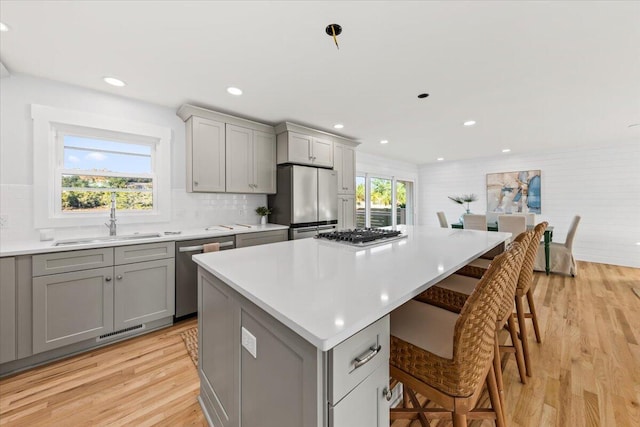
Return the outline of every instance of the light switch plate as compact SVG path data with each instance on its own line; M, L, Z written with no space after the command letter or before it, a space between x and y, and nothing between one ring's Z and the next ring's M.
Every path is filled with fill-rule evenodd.
M242 345L254 358L257 358L257 344L256 337L243 327L241 327L242 335L241 337Z

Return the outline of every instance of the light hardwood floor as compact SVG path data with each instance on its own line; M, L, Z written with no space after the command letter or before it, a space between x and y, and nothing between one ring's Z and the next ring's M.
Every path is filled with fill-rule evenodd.
M543 344L531 344L534 372L527 385L520 384L513 357L508 361L505 372L508 425L513 427L570 426L640 426L640 299L633 294L632 287L640 287L640 270L593 263L580 263L579 277L536 274L534 295L541 324ZM158 425L173 426L206 424L196 400L199 384L196 370L187 354L179 333L197 324L193 319L160 331L47 365L0 380L0 426L67 426L122 425L135 426ZM392 427L408 426L408 422L397 421Z

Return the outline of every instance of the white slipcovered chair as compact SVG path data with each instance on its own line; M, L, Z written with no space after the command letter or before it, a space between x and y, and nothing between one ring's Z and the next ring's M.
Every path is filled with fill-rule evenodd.
M440 211L436 213L439 221L440 226L443 228L448 228L448 225L446 217L444 212Z
M507 232L511 233L513 238L523 232L527 230L526 217L523 215L498 215L498 232Z
M564 243L555 242L551 242L549 248L549 266L551 272L566 274L576 277L577 273L577 266L572 251L572 247L575 236L576 230L581 218L578 214L573 219L568 231L566 239ZM537 254L534 269L537 271L545 271L545 258L544 243L540 243L541 246Z
M487 222L486 215L482 214L463 214L463 223L464 229L487 231Z

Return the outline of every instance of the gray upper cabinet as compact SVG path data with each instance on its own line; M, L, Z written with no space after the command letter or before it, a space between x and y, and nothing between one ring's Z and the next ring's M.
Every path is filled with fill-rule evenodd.
M333 141L327 138L313 136L297 132L289 131L278 134L277 141L278 146L277 151L277 164L291 163L333 168L334 164L333 153Z
M190 105L183 105L176 114L186 122L186 132L187 192L210 192L255 193L271 194L276 192L276 147L275 132L272 126Z
M188 192L225 192L225 123L195 116L191 116L187 121L186 128L186 146L187 176L186 180Z
M342 144L335 144L334 149L334 169L336 170L338 179L338 186L337 190L338 194L355 194L355 151L352 147Z
M272 194L276 192L276 135L235 125L226 124L226 191L238 193L259 193Z

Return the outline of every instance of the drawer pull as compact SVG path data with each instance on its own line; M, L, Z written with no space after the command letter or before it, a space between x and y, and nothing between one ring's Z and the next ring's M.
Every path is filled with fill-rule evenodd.
M393 390L390 390L386 387L385 387L382 392L383 396L387 401L391 401L391 400L393 396Z
M359 368L367 363L377 355L380 351L382 347L381 345L375 346L371 346L368 352L360 356L355 358L354 361L355 369Z

